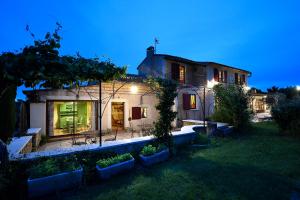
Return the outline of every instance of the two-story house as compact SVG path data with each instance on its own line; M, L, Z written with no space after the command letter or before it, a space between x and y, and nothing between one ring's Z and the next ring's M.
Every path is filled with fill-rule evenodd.
M30 104L30 128L41 128L43 134L49 137L60 137L75 133L79 134L99 130L100 124L99 116L101 116L101 129L104 131L111 129L125 130L130 127L138 131L142 129L145 125L152 125L157 120L159 116L155 106L158 101L155 94L149 93L150 89L148 85L142 81L136 81L148 77L159 77L177 80L181 84L178 88L178 94L174 108L178 113L176 123L180 126L181 120L188 119L202 120L206 116L208 116L213 113L214 105L214 97L212 91L213 85L217 83L232 84L239 84L247 86L248 81L248 77L251 73L248 71L217 63L211 62L200 62L174 56L163 54L154 54L154 47L149 47L145 58L138 67L138 71L139 75L128 75L126 80L117 80L113 82L102 83L101 92L101 101L99 101L99 85L90 85L76 89L45 89L30 91L24 91ZM100 110L100 102L102 106Z
M247 87L248 83L248 77L252 74L249 71L226 65L214 62L203 62L195 61L180 57L164 54L156 54L154 49L151 45L147 50L145 59L138 65L138 74L146 76L159 77L176 80L179 82L178 95L176 101L176 109L178 113L178 121L186 119L202 120L203 118L212 114L214 107L214 96L211 88L217 83L230 84L238 84Z

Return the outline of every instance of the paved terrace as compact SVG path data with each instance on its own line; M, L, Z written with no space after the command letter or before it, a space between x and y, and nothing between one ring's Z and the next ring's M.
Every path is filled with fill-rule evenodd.
M143 137L138 137L113 141L109 141L103 142L102 146L99 146L99 144L88 144L72 146L68 147L64 146L63 148L57 146L54 150L49 146L49 150L33 152L24 154L20 153L9 153L9 160L27 160L34 159L40 157L48 157L71 154L82 151L110 151L118 153L132 152L133 151L140 150L142 147L150 142L156 139L152 136L145 136ZM198 127L202 125L192 125L190 126L186 126L182 127L180 131L176 131L172 132L173 139L175 145L179 145L191 143L192 140L196 137L196 133L194 130L195 127ZM70 145L67 141L66 145Z

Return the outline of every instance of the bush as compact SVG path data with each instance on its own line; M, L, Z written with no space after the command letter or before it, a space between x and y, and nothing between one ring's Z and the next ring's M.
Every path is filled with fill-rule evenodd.
M167 147L165 144L159 144L157 147L150 144L151 145L144 146L141 152L142 155L144 156L148 156L152 155L156 153L164 150L168 148Z
M73 171L80 168L80 166L75 157L68 157L66 158L50 158L44 161L42 161L36 165L33 165L29 170L30 178L35 179L33 178L37 178L49 176L64 172Z
M141 152L141 154L145 156L149 156L155 154L157 150L157 148L156 147L151 145L146 145L148 146L144 146Z
M283 131L296 135L296 134L300 134L300 101L299 99L295 99L293 100L287 101L279 103L278 105L273 107L271 111L272 115L272 116L275 121Z
M250 95L248 92L245 92L243 86L233 85L226 86L219 84L213 87L215 98L215 111L213 115L212 114L212 119L215 121L223 122L231 124L235 127L236 130L240 131L248 128L250 124L251 112L249 109Z
M122 162L127 161L132 159L132 157L130 153L126 153L126 154L119 155L109 158L98 160L96 163L99 167L104 168L105 168L112 165Z

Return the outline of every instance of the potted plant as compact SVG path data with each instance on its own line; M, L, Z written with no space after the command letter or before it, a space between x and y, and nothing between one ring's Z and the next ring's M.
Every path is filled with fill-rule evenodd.
M98 175L100 179L108 179L112 176L119 173L132 169L134 166L134 161L135 161L131 154L127 153L125 154L119 155L112 157L104 159L98 160L96 164L96 168Z
M169 149L164 145L160 145L157 147L154 146L150 144L151 145L144 146L139 156L142 164L145 166L149 166L154 164L157 163L167 160L169 156Z
M28 192L29 198L38 197L55 192L80 186L82 182L83 173L83 169L75 159L67 158L61 159L63 158L51 158L43 161L36 165L32 166L29 170L29 177L27 181L28 187Z

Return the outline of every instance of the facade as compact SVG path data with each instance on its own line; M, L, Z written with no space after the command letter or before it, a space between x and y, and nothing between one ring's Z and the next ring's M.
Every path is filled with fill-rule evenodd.
M242 85L246 87L248 86L248 79L251 74L251 72L241 69L213 62L200 62L165 54L156 54L154 49L151 45L147 50L145 59L140 64L138 67L138 71L139 75L157 77L177 80L180 84L176 101L176 109L178 113L177 120L177 125L180 125L180 121L187 119L202 120L213 113L214 105L214 96L211 88L216 84L220 83L225 84L235 84Z
M187 119L196 120L202 120L213 113L214 105L214 96L211 88L217 83L230 84L248 85L248 78L251 74L249 71L213 62L200 62L174 56L163 54L156 54L153 47L148 47L145 58L138 67L138 75L128 75L127 79L111 82L102 83L101 94L101 113L99 107L99 85L91 85L70 90L65 89L49 90L24 91L30 102L30 127L34 128L38 127L42 129L43 134L50 137L62 136L77 133L85 133L99 130L100 112L102 116L101 122L103 131L119 129L124 130L129 129L140 130L145 126L150 126L159 118L158 113L155 107L158 101L155 95L148 86L141 81L136 81L137 78L148 77L158 77L176 80L180 83L178 89L178 95L175 101L174 111L177 111L177 118L173 125L180 126L182 121Z
M65 89L28 91L24 91L30 102L30 127L38 127L42 128L41 133L49 137L53 137L69 135L75 133L85 133L99 130L99 119L100 115L99 102L99 85L97 84L70 90ZM101 105L102 109L102 129L104 132L108 130L124 130L131 128L135 130L139 130L145 125L152 124L157 119L158 114L155 108L157 101L155 94L149 92L150 88L146 85L140 82L126 81L102 82Z

